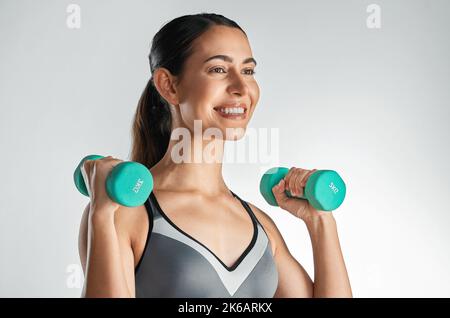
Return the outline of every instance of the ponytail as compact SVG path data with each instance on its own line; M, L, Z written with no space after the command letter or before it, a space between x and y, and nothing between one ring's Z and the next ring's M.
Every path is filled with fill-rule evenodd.
M168 147L170 139L172 121L170 107L167 103L160 95L153 83L153 78L150 78L139 100L132 128L133 142L131 154L131 161L135 161L143 164L149 169L155 165L164 155Z

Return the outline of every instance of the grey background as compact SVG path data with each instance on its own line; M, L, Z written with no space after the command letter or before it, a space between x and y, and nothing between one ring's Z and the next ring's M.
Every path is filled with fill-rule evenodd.
M128 159L132 116L149 74L147 57L151 38L165 22L182 15L203 12L220 13L238 22L248 34L254 56L258 62L256 77L261 87L261 98L250 127L279 128L280 140L278 152L280 164L308 169L334 169L342 175L348 186L346 201L334 214L338 223L339 235L355 297L450 297L449 208L449 97L450 65L449 58L450 2L443 1L163 1L1 1L0 5L0 163L2 167L0 189L0 297L79 297L82 289L72 285L79 263L77 243L81 213L88 200L75 190L72 180L73 169L85 154L98 153ZM230 188L265 211L274 219L293 254L313 277L312 251L305 225L283 211L267 205L257 191L262 163L224 164L224 175ZM370 29L366 27L367 7L371 2L381 6L381 29ZM81 6L81 29L68 29L66 8L71 2Z

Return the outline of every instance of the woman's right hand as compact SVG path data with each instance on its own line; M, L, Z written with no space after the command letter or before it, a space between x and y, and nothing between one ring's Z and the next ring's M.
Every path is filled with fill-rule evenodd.
M100 159L92 160L85 160L81 167L81 171L90 199L90 217L104 216L108 217L113 216L115 211L121 206L110 199L106 191L106 178L114 167L122 161L114 158L111 155Z

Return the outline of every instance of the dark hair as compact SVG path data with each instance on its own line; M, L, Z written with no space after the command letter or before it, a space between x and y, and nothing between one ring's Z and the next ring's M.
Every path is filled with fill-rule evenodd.
M174 19L165 24L155 35L152 41L149 57L151 76L139 100L132 127L132 141L131 160L142 163L150 169L163 157L169 144L172 125L170 106L166 100L160 96L153 83L153 73L157 68L164 67L174 76L181 76L185 62L192 53L192 42L214 25L221 25L240 29L246 35L240 26L235 22L219 14L206 13L191 15L185 15Z

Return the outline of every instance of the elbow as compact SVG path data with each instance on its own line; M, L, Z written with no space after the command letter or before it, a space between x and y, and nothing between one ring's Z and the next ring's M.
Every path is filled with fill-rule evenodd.
M313 288L312 297L315 298L353 298L353 294L352 293L351 288L319 288L314 285L316 284L313 284Z
M104 289L100 288L88 288L88 286L84 286L87 288L83 288L82 295L81 293L81 298L134 298L129 292L128 290L122 291L124 290L117 290L105 288Z

